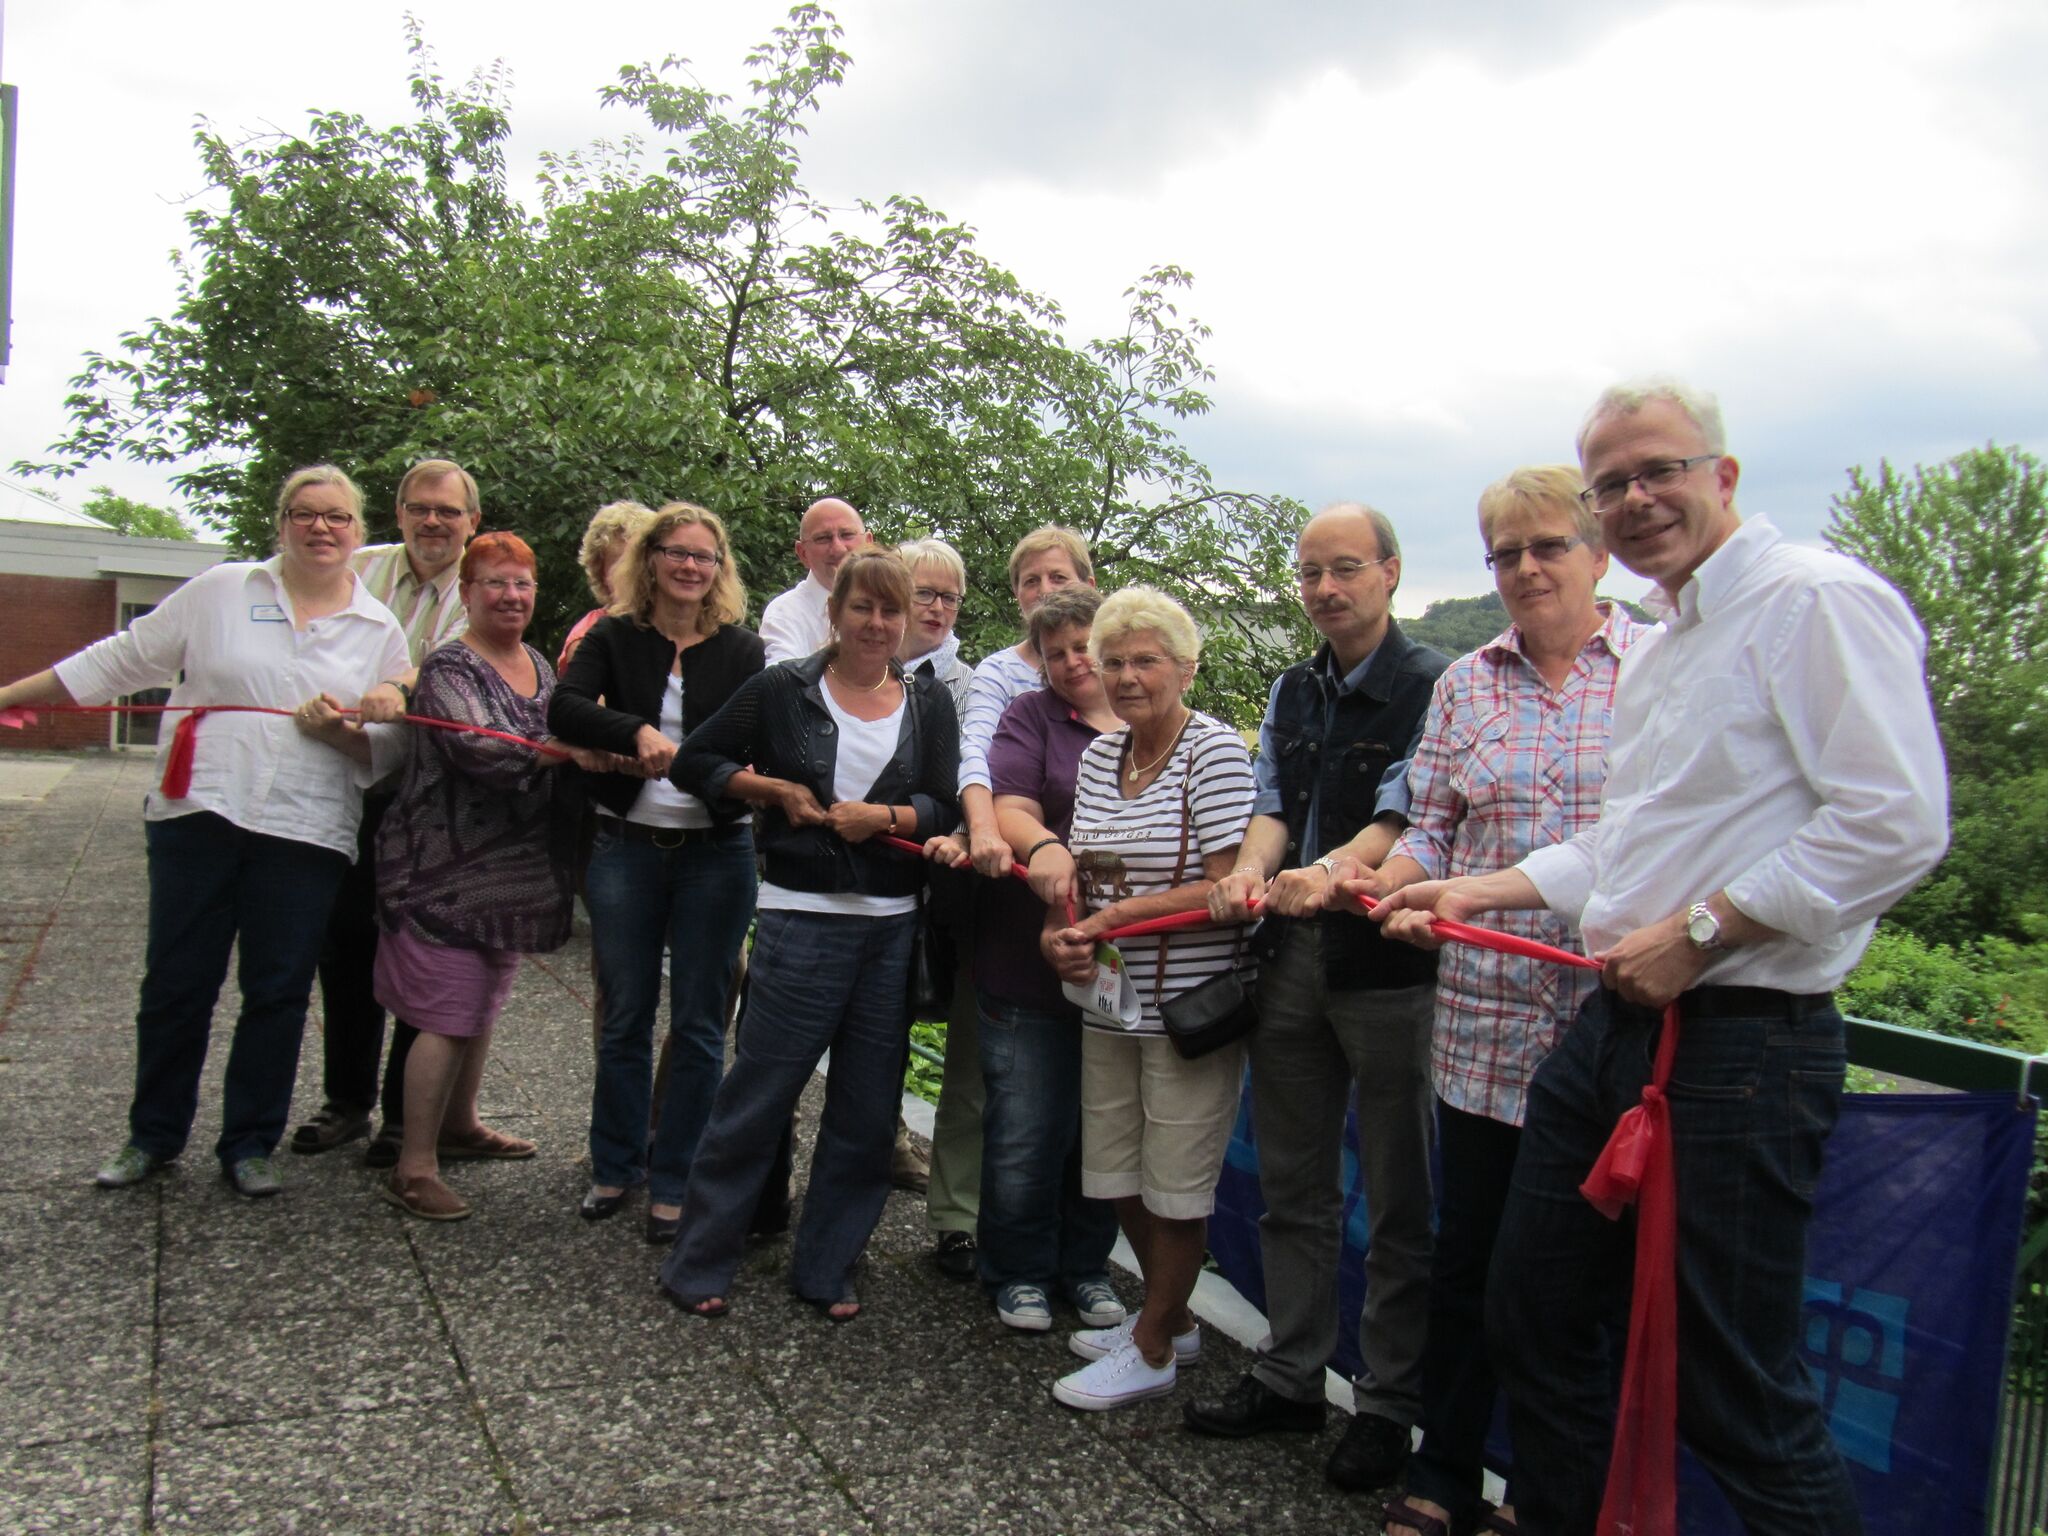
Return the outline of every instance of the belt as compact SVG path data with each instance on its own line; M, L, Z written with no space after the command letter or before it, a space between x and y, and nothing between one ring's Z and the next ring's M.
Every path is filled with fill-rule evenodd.
M1834 993L1802 994L1755 986L1710 984L1686 990L1678 1000L1684 1019L1780 1017L1794 1021L1834 1005ZM1607 993L1610 1009L1653 1024L1661 1021L1662 1011L1628 1003L1611 991Z
M648 844L662 850L671 850L694 844L726 840L735 834L748 835L747 824L739 823L702 828L661 827L604 816L599 823L601 828L612 831L627 841Z

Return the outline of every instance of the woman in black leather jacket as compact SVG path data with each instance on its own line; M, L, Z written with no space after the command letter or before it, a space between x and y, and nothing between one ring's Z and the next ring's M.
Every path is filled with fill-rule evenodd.
M589 1136L593 1181L579 1211L589 1221L611 1216L642 1181L649 1185L648 1241L672 1242L686 1178L723 1069L725 1005L734 966L754 906L755 852L745 806L699 798L672 786L667 773L686 732L710 717L763 667L763 642L739 623L746 604L724 526L714 514L685 502L663 507L631 541L615 573L613 611L586 634L562 676L549 707L548 726L562 741L615 753L636 765L633 772L590 775L585 786L598 814L586 888L602 1013ZM670 952L670 1069L658 1130L648 1143L653 1045L665 947Z
M894 553L866 550L841 565L828 606L834 640L816 656L771 667L748 682L720 712L688 738L671 771L675 784L710 804L746 802L760 809L759 836L765 860L745 1019L691 1171L680 1234L662 1272L662 1284L679 1306L707 1318L723 1313L747 1227L784 1126L821 1055L831 1050L826 1096L792 1258L791 1284L835 1322L859 1313L851 1274L885 1203L908 1032L907 982L924 872L923 860L875 841L885 833L918 842L955 826L958 731L951 699L931 678L905 675L895 659L910 608L911 575Z

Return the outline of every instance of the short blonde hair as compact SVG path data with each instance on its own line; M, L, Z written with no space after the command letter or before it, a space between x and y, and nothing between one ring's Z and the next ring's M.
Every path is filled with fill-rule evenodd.
M917 569L922 565L934 565L944 570L965 594L968 579L965 564L959 553L949 544L937 538L926 538L906 542L897 546L897 552L912 575L914 586Z
M283 522L292 501L301 490L312 485L325 485L333 487L341 493L358 525L362 523L364 498L360 489L346 473L331 464L318 464L297 469L285 481L276 500L276 516L279 523Z
M657 549L670 533L683 526L703 526L713 537L719 561L710 588L700 607L697 624L699 634L712 635L723 624L738 623L746 613L746 599L724 524L713 512L689 502L670 502L654 513L627 545L619 564L609 613L630 618L640 627L648 627L655 606Z
M1564 511L1571 516L1576 533L1596 552L1604 547L1597 513L1579 496L1586 486L1578 469L1564 464L1521 466L1485 488L1478 499L1478 520L1483 542L1491 550L1494 524L1503 514L1521 508Z
M1138 633L1156 633L1170 659L1190 668L1198 664L1201 648L1200 631L1184 607L1161 591L1144 585L1125 588L1104 599L1094 618L1089 647L1091 657L1099 663L1104 650Z
M480 498L477 484L473 476L459 464L445 459L426 459L413 464L401 478L395 499L396 504L402 508L410 489L418 480L445 477L455 477L463 486L467 513L474 518L480 513Z
M606 582L606 566L644 527L645 523L657 514L639 502L622 500L607 504L594 514L583 535L578 558L594 600L602 606L609 606L613 597Z
M1093 580L1094 573L1087 542L1078 532L1060 525L1044 525L1026 534L1016 543L1009 557L1007 571L1010 588L1014 592L1017 586L1022 565L1033 557L1050 552L1059 552L1067 555L1077 579L1085 583Z

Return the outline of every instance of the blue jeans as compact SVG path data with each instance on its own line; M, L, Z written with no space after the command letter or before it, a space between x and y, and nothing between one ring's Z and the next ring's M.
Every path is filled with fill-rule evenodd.
M1845 1066L1843 1023L1829 998L1711 985L1687 993L1669 1094L1678 1202L1679 1433L1752 1532L1842 1536L1862 1529L1848 1475L1826 1429L1813 1385L1796 1353L1807 1229L1825 1142L1835 1122ZM1489 1280L1487 1330L1494 1363L1510 1401L1519 1528L1536 1536L1592 1530L1606 1477L1614 1427L1618 1351L1625 1336L1634 1247L1633 1222L1604 1220L1577 1192L1616 1122L1649 1079L1661 1014L1596 991L1536 1075Z
M749 977L748 998L731 1069L721 1083L690 1172L679 1236L661 1271L661 1283L676 1296L728 1295L749 1224L794 1107L825 1051L830 1051L825 1100L794 1242L790 1281L799 1295L814 1301L838 1300L882 1212L890 1186L890 1166L908 1044L907 981L917 913L871 916L768 910L759 915Z
M1047 1012L1013 1006L985 991L978 991L980 1066L984 1089L977 1259L981 1281L991 1289L1010 1282L1029 1282L1051 1291L1059 1284L1104 1276L1118 1229L1113 1203L1085 1198L1080 1193L1080 1126L1081 1024L1075 1011Z
M130 1112L130 1144L162 1159L182 1152L194 1120L214 1009L238 937L240 1006L226 1070L222 1128L215 1151L224 1164L273 1153L286 1128L307 1007L329 911L349 862L342 853L298 841L246 831L213 812L145 823L150 911L146 966L138 1007L136 1084Z
M647 1181L652 1202L679 1202L723 1070L725 1008L736 960L754 909L756 878L751 831L745 824L721 829L710 838L670 848L627 839L600 817L585 885L602 1010L589 1136L594 1184L624 1188ZM656 1135L649 1145L654 1029L660 1001L664 947L669 953L671 1073Z

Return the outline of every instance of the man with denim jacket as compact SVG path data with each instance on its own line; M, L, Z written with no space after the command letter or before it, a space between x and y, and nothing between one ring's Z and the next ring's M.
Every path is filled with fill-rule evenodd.
M1434 1011L1434 957L1387 941L1361 916L1324 908L1337 883L1378 865L1399 829L1398 817L1380 817L1379 788L1390 765L1410 755L1447 657L1407 639L1390 615L1401 566L1394 528L1383 514L1359 504L1338 504L1312 518L1298 539L1296 572L1305 609L1325 643L1276 679L1261 732L1255 812L1235 871L1213 889L1210 906L1219 921L1243 921L1255 902L1262 913L1258 1027L1249 1041L1252 1111L1266 1212L1259 1226L1270 1334L1253 1369L1222 1398L1189 1404L1185 1422L1199 1432L1236 1438L1276 1430L1316 1431L1324 1420L1324 1371L1337 1343L1345 1110L1356 1087L1359 1152L1371 1222L1354 1420L1327 1464L1331 1480L1352 1491L1381 1487L1400 1474L1418 1411L1432 1249L1430 1040Z
M1924 635L1902 598L1869 570L1837 554L1792 546L1763 518L1742 519L1733 500L1739 474L1713 397L1666 378L1614 386L1597 401L1578 438L1584 477L1610 553L1660 589L1648 602L1661 623L1629 650L1618 673L1601 816L1593 828L1493 873L1403 887L1381 905L1388 932L1425 941L1427 920L1544 907L1579 923L1587 953L1604 960L1602 983L1537 1070L1488 1287L1487 1341L1511 1408L1518 1529L1536 1534L1592 1530L1601 1505L1616 1414L1612 1342L1626 1330L1633 1230L1605 1218L1577 1193L1614 1125L1649 1080L1666 1004L1681 1017L1666 1101L1677 1199L1678 1431L1753 1533L1860 1531L1853 1488L1798 1350L1807 1226L1845 1071L1844 1026L1830 994L1860 958L1878 916L1938 861L1947 843L1946 773L1924 682Z

